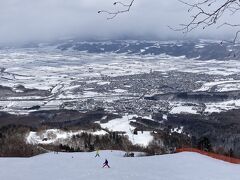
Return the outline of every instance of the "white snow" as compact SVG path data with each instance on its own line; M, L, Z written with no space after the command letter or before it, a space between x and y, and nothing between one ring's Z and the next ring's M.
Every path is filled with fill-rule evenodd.
M205 112L209 113L218 112L229 110L236 109L240 108L240 100L229 100L231 101L220 102L210 103L206 103L206 107Z
M208 91L212 88L211 87L215 86L219 86L219 88L223 89L218 91L226 91L227 88L228 91L235 90L239 90L240 84L239 86L240 81L238 80L230 80L228 81L224 80L226 81L221 80L217 80L214 82L210 82L204 83L202 87L194 91ZM232 88L234 89L229 89Z
M163 114L162 118L163 120L167 120L168 116L165 114Z
M195 44L195 48L200 49L205 47L205 45L203 44L197 44L196 46Z
M104 135L109 134L107 132L103 130L98 130L100 131L96 131L90 134L97 135Z
M183 126L180 127L171 129L172 134L174 132L180 133L180 135L183 131L184 126L183 128Z
M96 92L90 91L85 91L83 97L93 97L101 95L100 94Z
M189 106L179 105L180 106L173 107L170 112L172 114L177 114L186 113L193 114L197 114L197 110L195 110L193 106Z
M98 131L94 132L80 130L76 131L65 131L58 129L47 129L49 130L45 130L38 132L32 132L32 131L27 134L26 138L26 142L30 144L49 144L58 142L71 139L74 135L82 134L83 132L90 133L94 135L103 135L107 134L107 132L103 130ZM46 139L44 142L43 139L46 138Z
M218 85L216 91L223 92L232 91L236 91L240 90L240 82L235 82L237 83L222 84Z
M103 82L99 82L96 84L101 85L107 85L111 83L107 81L101 81Z
M106 128L112 131L121 131L126 132L126 134L131 142L136 145L136 144L144 146L147 146L153 139L153 137L149 131L138 132L137 136L133 133L135 128L132 126L130 124L131 120L132 122L137 121L132 119L135 116L133 115L127 115L120 118L119 118L112 120L107 123L104 123L100 124L102 128Z
M123 93L127 91L123 89L122 89L114 89L113 91L117 93Z
M116 151L100 151L100 158L95 158L95 152L89 153L63 153L55 154L51 153L29 158L0 158L0 179L3 180L78 180L147 180L239 180L240 165L231 164L194 153L180 153L176 154L147 157L124 158L123 156L124 152ZM101 168L106 157L111 168Z

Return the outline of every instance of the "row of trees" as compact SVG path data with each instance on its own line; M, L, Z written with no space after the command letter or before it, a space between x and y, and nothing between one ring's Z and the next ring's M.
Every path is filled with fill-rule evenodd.
M2 127L0 130L0 157L28 157L32 156L46 152L46 151L41 148L38 147L38 146L27 144L25 140L25 136L28 131L29 133L29 127L19 126L12 125L14 126L10 126Z
M214 149L208 137L202 137L199 139L193 138L195 137L189 138L187 135L175 133L171 133L167 130L160 131L160 130L153 133L154 139L149 145L148 147L143 147L132 144L128 139L128 138L121 133L117 132L109 132L109 134L98 136L97 134L96 136L88 133L84 133L77 135L73 136L69 141L63 142L59 142L59 144L49 145L42 145L40 146L28 144L26 142L26 134L31 130L27 127L21 126L8 126L0 129L0 157L28 157L47 152L48 150L51 151L79 152L86 151L93 151L97 149L106 149L121 150L129 152L130 151L134 151L145 152L150 155L157 154L161 154L174 152L175 148L187 147L191 146L205 151L214 152L231 156L234 156L234 152L233 149L229 149L229 151L220 148Z

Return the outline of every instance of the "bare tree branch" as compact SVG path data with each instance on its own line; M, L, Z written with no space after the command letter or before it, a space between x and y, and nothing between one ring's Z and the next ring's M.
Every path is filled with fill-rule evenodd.
M108 18L107 19L109 20L114 18L120 14L123 13L129 12L131 8L132 7L135 0L130 0L132 1L128 4L125 4L120 1L114 2L113 5L116 6L118 5L122 7L123 8L122 10L112 11L103 10L99 10L98 13L104 13L108 15Z
M238 0L226 0L220 3L216 0L204 0L198 1L194 3L189 3L185 1L181 0L177 0L179 1L185 5L189 7L188 10L189 13L193 13L192 17L191 15L191 20L186 24L180 24L180 28L175 28L169 27L172 29L176 31L181 31L184 33L188 33L200 27L200 28L205 29L209 27L217 24L225 13L229 12L231 16L232 15L233 15L240 11L240 1ZM233 24L226 22L225 22L217 27L218 28L219 28L223 26L240 27L240 24ZM235 37L234 35L233 43L237 43L236 42L240 33L239 30L236 30Z

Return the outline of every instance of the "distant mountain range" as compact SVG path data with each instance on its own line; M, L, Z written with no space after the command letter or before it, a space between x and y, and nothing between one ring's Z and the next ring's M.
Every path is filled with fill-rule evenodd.
M121 54L152 55L159 55L179 57L180 56L187 58L194 58L204 60L208 60L215 59L220 60L239 59L240 55L239 45L234 45L229 42L225 42L209 40L203 40L181 41L149 41L127 40L99 41L90 41L66 40L64 41L60 41L56 43L44 44L39 44L36 46L41 47L52 46L58 50L65 51L83 51L89 53L114 53Z

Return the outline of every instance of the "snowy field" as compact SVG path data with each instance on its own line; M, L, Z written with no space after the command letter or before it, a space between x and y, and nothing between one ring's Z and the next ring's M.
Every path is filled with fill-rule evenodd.
M117 151L100 151L100 158L95 158L95 153L65 153L55 154L51 153L29 158L0 158L0 179L3 180L97 180L165 180L239 180L240 165L231 164L194 153L180 153L176 154L147 157L126 158L122 157L124 153ZM102 165L106 157L111 168L102 169Z
M45 90L52 90L52 93L56 93L60 89L66 88L70 86L74 88L71 84L74 79L83 80L99 77L104 75L111 76L129 75L143 73L148 73L151 71L162 71L160 72L174 71L209 74L224 75L230 75L240 73L240 62L235 60L227 61L210 60L204 61L193 59L188 59L184 57L173 57L161 55L156 56L152 55L140 56L140 55L108 54L90 54L82 52L78 53L70 52L72 53L67 53L55 51L32 49L22 49L18 50L14 49L15 50L0 50L0 61L1 63L0 68L5 68L5 70L0 73L1 85L9 87L13 87L16 85L21 84L28 88L35 88ZM216 82L205 84L200 90L204 90L207 89ZM226 82L239 83L239 81L228 81ZM99 84L105 84L110 82L99 82ZM222 84L220 79L216 84Z

